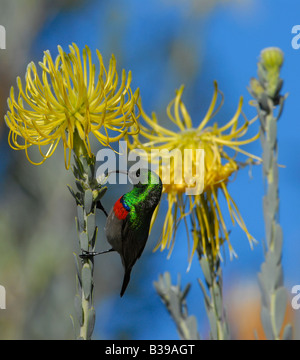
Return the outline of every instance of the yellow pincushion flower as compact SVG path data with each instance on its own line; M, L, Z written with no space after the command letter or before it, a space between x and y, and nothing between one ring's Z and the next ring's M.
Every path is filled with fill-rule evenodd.
M181 99L184 87L183 86L177 91L175 99L167 107L168 118L178 127L177 131L173 131L160 125L154 113L152 119L142 110L142 116L147 126L140 125L140 135L150 141L144 144L139 136L135 137L135 141L131 144L131 148L141 148L149 154L155 149L165 149L171 151L178 148L183 155L185 149L204 149L204 163L203 192L195 195L186 195L186 190L195 185L190 183L189 177L182 173L183 182L174 181L176 169L178 165L173 157L168 165L161 164L159 171L164 185L163 192L167 195L168 209L165 219L162 234L162 238L157 245L156 249L160 247L162 251L169 247L170 255L175 242L175 236L179 223L183 219L187 227L188 239L191 228L193 237L193 247L190 253L190 261L198 246L201 246L200 252L205 254L208 246L209 246L214 258L220 253L220 248L224 241L228 242L231 255L235 254L229 240L229 232L225 223L223 213L218 199L219 191L223 193L232 222L236 221L243 230L251 243L254 239L249 233L236 204L230 195L227 187L229 179L240 167L240 163L236 159L237 153L242 153L251 159L260 160L259 158L243 150L241 146L252 142L258 139L259 135L246 139L242 139L246 134L251 122L245 120L242 125L238 127L238 122L242 109L242 97L239 103L237 111L231 120L223 126L219 127L216 123L211 126L207 124L218 111L222 104L216 109L218 94L221 94L215 81L214 86L214 94L209 108L204 118L196 128L192 126L192 120ZM185 157L179 161L189 161L192 165L186 172L190 172L191 179L196 173L197 160L195 150L190 160ZM168 170L170 174L170 183L164 183L164 170ZM188 214L192 226L188 225L187 218ZM166 165L169 169L164 169Z
M18 93L17 97L12 86L8 103L9 110L4 118L10 130L9 137L9 143L12 148L18 150L25 150L28 160L32 163L37 165L41 164L53 154L59 143L62 139L65 153L65 166L69 168L71 151L74 147L74 135L78 134L85 146L87 153L91 156L89 136L91 132L102 145L109 146L110 142L118 141L126 134L136 134L139 130L136 111L139 94L137 89L133 95L130 87L131 81L131 72L127 76L123 69L120 86L118 87L118 77L115 57L111 57L108 72L105 68L101 54L97 49L97 55L99 62L99 74L96 76L96 67L93 63L90 49L86 46L82 52L82 57L77 46L73 43L68 54L64 52L62 48L58 45L58 55L54 62L49 51L45 51L43 62L39 63L43 74L39 77L36 66L32 61L29 65L26 72L24 89L21 79L17 78ZM42 158L40 162L35 162L30 159L27 149L33 145L37 145ZM44 145L47 148L45 154L42 149Z

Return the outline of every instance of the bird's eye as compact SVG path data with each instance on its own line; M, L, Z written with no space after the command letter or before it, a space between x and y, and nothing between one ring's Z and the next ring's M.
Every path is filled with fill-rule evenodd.
M136 172L136 177L140 177L140 170L139 168Z

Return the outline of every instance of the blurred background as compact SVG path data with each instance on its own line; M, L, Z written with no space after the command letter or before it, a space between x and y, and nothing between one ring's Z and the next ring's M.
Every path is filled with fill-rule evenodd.
M298 146L300 139L299 115L300 111L300 51L292 48L292 27L300 23L300 3L296 0L156 0L149 1L129 0L54 0L0 0L0 24L6 27L6 50L0 50L0 110L2 120L7 109L6 100L17 76L24 78L28 62L42 60L44 50L49 50L54 58L57 54L57 45L61 45L66 52L73 41L81 48L88 44L94 54L99 49L107 65L112 52L116 56L119 69L131 70L133 74L133 89L140 87L144 109L149 113L156 111L160 119L166 119L165 110L180 85L185 84L184 101L195 125L200 122L209 104L213 91L213 80L217 80L225 96L225 103L216 120L226 122L234 114L241 94L245 99L244 111L249 119L255 116L255 109L248 104L250 97L247 90L250 77L256 76L256 66L260 51L267 46L278 46L284 51L285 59L282 75L284 82L283 93L289 93L283 115L278 125L279 150L280 176L280 220L284 234L284 250L283 262L286 286L290 295L292 286L300 283L300 229L298 217L300 167ZM72 252L79 251L75 227L75 206L66 186L73 183L72 173L65 170L62 147L43 166L35 167L26 160L25 153L13 151L7 144L8 132L3 120L0 124L0 284L6 287L6 310L0 310L0 339L72 339L74 335L70 318L73 313L73 301L75 293L75 269ZM167 252L152 252L159 236L166 204L162 202L162 212L148 241L144 254L133 270L131 283L124 297L118 298L124 270L116 253L96 258L95 273L95 299L97 318L94 339L178 339L175 326L152 286L162 272L169 271L175 283L180 272L182 284L193 283L187 300L189 312L197 317L199 332L203 338L208 337L208 325L201 291L196 280L202 274L196 259L187 273L187 245L184 225L178 232L176 243L171 258L167 260ZM224 295L233 336L237 339L253 339L255 329L262 338L259 318L260 300L257 277L263 257L264 226L262 208L263 184L261 166L240 171L236 179L229 186L229 191L237 203L250 232L259 241L252 251L246 238L238 227L232 227L231 241L239 258L230 261L226 253L224 259ZM102 204L108 209L127 190L128 186L111 187ZM105 219L99 215L98 249L106 249L107 245L102 232ZM287 315L295 325L295 338L299 339L299 312L288 311ZM247 146L247 151L261 156L260 142ZM252 130L253 134L257 132L259 124L255 123ZM95 153L100 145L93 143Z

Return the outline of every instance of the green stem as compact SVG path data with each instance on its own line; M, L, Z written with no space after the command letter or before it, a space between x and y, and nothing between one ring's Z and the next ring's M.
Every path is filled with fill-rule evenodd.
M213 299L212 305L216 320L217 324L217 335L218 333L217 339L220 340L225 340L225 335L223 329L224 323L223 325L224 320L223 319L221 320L217 311L216 299L215 295L214 295L217 290L219 292L223 290L221 289L220 289L218 285L215 284L215 280L214 282L210 292L211 293L212 301Z
M286 291L283 285L282 250L283 239L282 230L278 222L279 214L279 195L278 166L277 159L278 155L277 132L277 123L281 114L283 106L286 96L281 96L280 91L283 83L279 76L280 71L283 61L283 54L280 49L274 48L262 50L261 59L258 65L258 79L252 79L250 85L250 92L257 101L256 106L261 125L260 131L260 135L263 152L263 175L266 182L266 191L263 201L263 206L266 236L266 243L265 260L261 267L261 271L259 274L259 279L262 296L262 306L261 317L266 338L269 340L280 340L280 335L286 311L287 303L287 296ZM285 329L283 338L287 339L291 337L291 326L287 325ZM280 107L277 116L275 116L275 108Z
M180 282L180 278L179 276L177 285L172 284L170 275L167 271L164 275L160 275L159 280L160 281L154 282L155 288L161 299L165 305L177 328L179 334L182 340L201 340L197 330L197 321L195 317L188 314L186 299L190 288L190 284L188 284L182 292Z
M89 340L88 331L88 322L89 304L89 300L86 300L83 291L82 294L82 303L83 319L83 323L80 329L80 335L79 333L80 338L84 339L85 340Z
M80 154L74 156L75 164L73 169L77 192L69 187L69 189L76 201L77 209L77 216L76 221L80 247L81 251L90 252L95 251L96 240L97 236L96 215L97 204L100 200L106 191L106 187L102 187L97 181L95 177L95 157L88 157L88 154ZM91 340L94 328L96 315L93 304L93 292L94 288L93 273L94 265L92 256L83 256L80 262L75 255L77 272L77 294L75 298L75 308L80 328L78 332L78 339Z
M208 245L207 255L203 256L202 250L198 249L198 253L200 260L200 265L202 269L205 279L206 285L209 291L210 296L209 297L203 284L200 280L198 280L205 298L205 305L207 314L209 319L211 331L211 338L214 340L226 340L230 339L230 335L229 328L223 302L222 275L222 271L219 258L214 259L212 255L209 252L209 247Z

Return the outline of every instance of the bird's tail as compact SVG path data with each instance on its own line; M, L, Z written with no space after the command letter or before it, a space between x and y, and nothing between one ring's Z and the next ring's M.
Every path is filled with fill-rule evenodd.
M122 287L120 294L121 298L123 296L125 292L127 287L130 280L130 276L132 268L128 268L130 269L126 269L125 271Z

